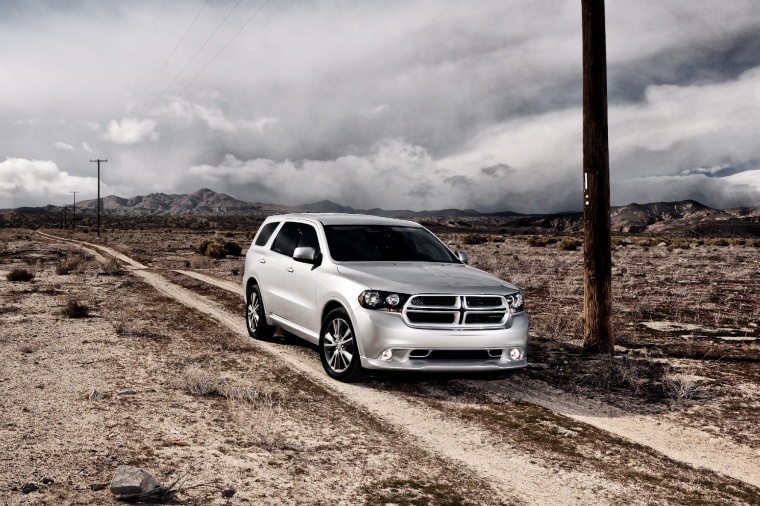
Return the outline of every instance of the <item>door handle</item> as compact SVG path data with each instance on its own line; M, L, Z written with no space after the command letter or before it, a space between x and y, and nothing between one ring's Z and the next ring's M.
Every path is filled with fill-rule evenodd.
M294 269L291 267L287 267L286 270L290 273L294 272Z
M259 262L263 264L264 263L266 263L266 259L265 258L261 258L260 257Z

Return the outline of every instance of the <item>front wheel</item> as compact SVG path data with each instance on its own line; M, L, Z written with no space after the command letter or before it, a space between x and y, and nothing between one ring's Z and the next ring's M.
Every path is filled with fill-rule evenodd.
M367 377L366 373L361 366L356 336L347 312L341 307L330 312L324 321L320 335L320 356L323 367L329 376L340 381L351 383L363 382Z
M259 340L266 340L271 339L275 331L275 327L267 323L260 291L257 285L253 285L249 287L246 299L246 315L247 329L250 336Z

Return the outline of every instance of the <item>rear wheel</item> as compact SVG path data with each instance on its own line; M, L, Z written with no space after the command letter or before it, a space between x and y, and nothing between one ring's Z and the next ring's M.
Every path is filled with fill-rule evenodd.
M247 329L250 336L256 339L263 340L271 339L275 331L275 327L267 323L265 315L263 303L258 285L251 285L248 290L246 308L246 315Z
M323 366L328 375L337 380L350 383L362 382L367 379L367 374L361 366L356 336L347 312L341 307L330 312L323 322L320 338L320 357Z

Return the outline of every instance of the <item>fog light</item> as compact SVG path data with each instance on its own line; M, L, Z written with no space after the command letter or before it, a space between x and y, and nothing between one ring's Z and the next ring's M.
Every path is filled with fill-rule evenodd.
M391 360L393 355L393 351L391 349L387 349L382 352L381 357L382 359L387 361Z
M521 358L522 354L522 350L519 348L513 348L509 350L509 356L511 360L517 360Z

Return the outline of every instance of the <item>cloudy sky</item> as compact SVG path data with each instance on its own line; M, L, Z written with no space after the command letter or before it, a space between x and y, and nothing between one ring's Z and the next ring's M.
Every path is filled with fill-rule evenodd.
M110 2L90 0L20 0L0 2L0 208L64 203L96 196L96 158L109 159L102 167L102 193L127 197L155 192L185 193L208 187L247 201L296 205L326 199L359 208L437 209L450 207L533 212L580 210L582 193L581 23L580 0L481 0L470 2L443 0L314 1L292 0L133 0ZM606 0L612 205L693 198L714 207L760 204L760 5L756 0Z

